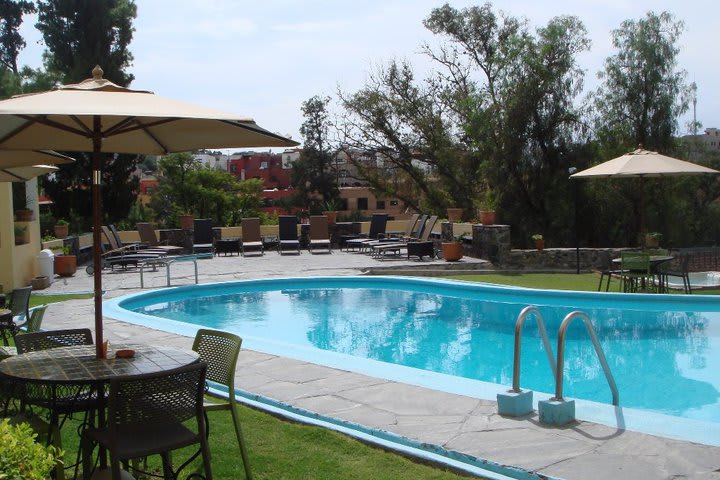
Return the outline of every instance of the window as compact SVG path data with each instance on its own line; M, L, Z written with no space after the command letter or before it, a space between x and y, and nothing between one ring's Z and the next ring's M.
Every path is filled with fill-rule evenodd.
M230 172L232 173L236 173L237 169L237 165L236 164L232 164L230 167Z
M268 162L266 161L262 161L260 165L260 169L267 169L268 167Z
M154 187L147 187L145 193L147 195L152 195L154 189L152 188Z
M377 200L376 203L376 209L384 209L386 208L384 200Z
M357 199L357 209L360 210L368 210L369 207L368 202L368 198L364 197L361 197Z

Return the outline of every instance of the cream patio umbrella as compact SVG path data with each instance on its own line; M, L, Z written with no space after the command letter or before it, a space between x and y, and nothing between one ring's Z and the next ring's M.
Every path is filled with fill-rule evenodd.
M590 168L570 175L570 179L601 178L621 178L681 176L709 174L718 174L720 171L664 155L656 152L639 148L633 151ZM641 232L644 228L644 196L641 188L639 211L639 226Z
M34 165L32 166L24 166L16 167L0 168L0 182L25 182L40 175L52 173L58 170L57 167L46 165Z
M16 96L0 102L0 149L20 150L39 149L92 152L93 247L96 353L99 359L103 356L101 250L101 213L100 194L102 171L101 153L165 154L205 148L276 147L296 146L296 142L261 128L250 118L164 98L151 92L124 88L102 78L102 69L97 65L92 73L93 77L78 84L60 86L48 92Z
M39 165L48 165L67 164L76 161L72 158L50 150L0 150L0 168L4 168L21 167Z
M719 174L719 171L689 162L666 156L658 153L639 148L633 151L590 168L574 174L569 177L573 179L586 178L620 177L624 178L637 177L653 177L710 174Z

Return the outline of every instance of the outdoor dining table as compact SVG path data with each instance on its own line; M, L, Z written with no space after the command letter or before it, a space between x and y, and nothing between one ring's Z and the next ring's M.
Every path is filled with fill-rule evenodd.
M650 266L650 270L652 275L658 275L658 266L666 262L672 261L675 257L671 255L649 255ZM613 264L622 266L622 258L615 258L612 260Z
M37 383L52 386L73 385L84 384L99 391L114 378L122 376L134 376L173 370L199 361L199 355L193 351L164 346L157 346L142 344L112 345L108 350L106 359L96 359L95 345L70 346L30 352L8 358L0 362L0 373L19 383ZM104 395L98 395L98 425L104 424L105 418L103 407ZM130 358L116 358L115 351L133 349L135 354Z

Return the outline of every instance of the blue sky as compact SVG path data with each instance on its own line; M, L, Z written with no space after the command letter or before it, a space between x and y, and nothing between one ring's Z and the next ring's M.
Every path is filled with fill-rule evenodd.
M368 74L391 59L407 59L423 72L430 68L427 59L419 53L419 45L436 41L421 23L431 10L445 2L426 0L269 0L256 2L233 0L136 0L138 15L134 23L136 30L130 48L135 58L131 72L136 76L132 87L151 90L160 95L253 117L262 127L301 140L299 129L303 119L300 109L302 102L317 94L334 96L338 88L349 93L362 87ZM584 23L593 42L591 51L579 57L582 66L586 71L586 90L597 86L596 75L607 56L613 53L609 34L625 19L638 19L651 9L658 12L666 9L685 22L686 29L681 39L680 65L698 85L697 117L704 127L720 127L720 65L716 51L720 35L718 31L720 10L708 0L667 1L663 0L518 0L494 2L494 6L513 15L526 17L532 27L544 25L553 15L577 15ZM21 64L40 66L43 47L32 20L25 23L22 31L29 45L20 57ZM457 8L481 4L462 0L448 2ZM687 133L683 124L680 133Z

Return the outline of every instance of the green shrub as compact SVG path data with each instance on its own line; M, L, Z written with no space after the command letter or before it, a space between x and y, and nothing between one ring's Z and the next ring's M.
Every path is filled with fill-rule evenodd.
M54 467L57 459L61 458L61 454L52 446L43 446L35 441L36 435L27 423L20 423L12 426L5 418L0 424L0 467L0 479L5 480L23 479L28 480L43 480L49 477L49 473Z

